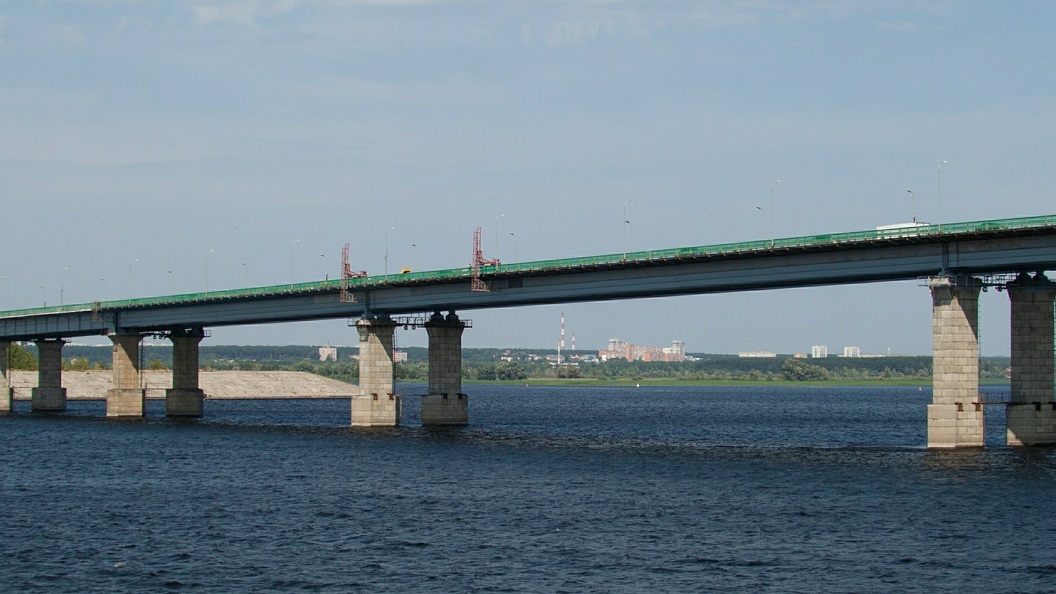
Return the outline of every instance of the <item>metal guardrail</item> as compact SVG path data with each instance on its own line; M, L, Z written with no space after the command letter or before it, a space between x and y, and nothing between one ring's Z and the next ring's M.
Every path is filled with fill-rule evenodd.
M481 266L481 276L543 272L639 263L656 263L693 258L767 252L778 249L820 247L871 242L881 240L913 238L925 238L992 231L1038 229L1056 226L1056 215L1015 218L815 235L657 250L641 251L594 256ZM109 309L124 309L158 305L190 304L205 301L219 301L249 297L255 298L302 293L337 292L342 289L343 280L332 280L131 299L13 310L0 312L0 318L5 318L56 313L99 311ZM353 292L381 286L412 284L419 282L469 279L473 273L469 266L462 268L372 276L348 279L348 287Z

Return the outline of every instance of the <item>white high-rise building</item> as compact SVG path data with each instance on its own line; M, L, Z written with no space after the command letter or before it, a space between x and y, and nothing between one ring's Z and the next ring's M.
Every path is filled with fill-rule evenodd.
M827 358L828 354L827 346L823 345L814 345L811 349L811 358Z
M843 349L843 357L849 357L847 358L856 357L861 357L861 352L859 347L855 346L845 346Z

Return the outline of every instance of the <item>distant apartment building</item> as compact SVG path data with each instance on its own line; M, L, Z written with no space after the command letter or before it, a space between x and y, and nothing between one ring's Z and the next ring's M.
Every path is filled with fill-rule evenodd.
M845 346L843 349L843 357L854 358L861 357L861 351L859 347L855 346Z
M637 360L651 362L681 362L686 360L684 341L674 340L671 347L658 347L638 346L615 339L610 339L608 348L598 352L598 358L602 361L621 359L631 362Z
M404 351L395 350L393 356L393 363L407 363L408 359L408 354ZM349 355L349 359L356 360L358 361L360 358L359 354L353 354Z
M811 349L811 358L826 358L828 355L828 351L827 346L823 345L814 345Z
M327 345L318 349L319 355L319 361L324 362L328 360L336 362L338 357L338 351L337 347L331 347L328 342Z
M776 358L777 354L775 352L761 351L743 351L737 354L742 358Z

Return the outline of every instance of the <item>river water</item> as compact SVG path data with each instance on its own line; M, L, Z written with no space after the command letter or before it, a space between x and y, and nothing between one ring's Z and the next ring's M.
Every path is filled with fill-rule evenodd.
M1056 515L1052 512L1056 467L1053 449L1005 449L1001 414L990 414L986 450L941 452L925 450L928 388L559 388L472 385L469 391L471 427L452 430L422 430L412 398L405 405L404 428L351 430L348 401L208 401L204 420L164 420L161 402L152 402L146 421L107 421L102 402L73 403L63 415L32 415L24 401L0 422L0 592L283 591L376 592L1056 592Z

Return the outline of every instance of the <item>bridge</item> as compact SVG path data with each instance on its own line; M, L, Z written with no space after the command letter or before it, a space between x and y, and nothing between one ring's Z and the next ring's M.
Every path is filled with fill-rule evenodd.
M489 263L462 268L26 309L0 312L0 348L13 341L36 341L40 355L40 371L32 406L35 411L65 410L65 392L61 385L61 350L66 338L106 334L113 342L114 388L107 395L107 416L143 416L146 406L140 382L139 346L144 335L166 336L174 345L173 386L165 396L168 416L201 416L203 393L198 387L198 344L209 327L340 318L354 319L360 338L360 395L352 401L352 425L397 425L400 403L392 388L394 328L407 324L423 325L429 334L429 393L422 398L422 424L456 425L468 422L468 401L461 388L461 336L467 324L455 312L475 309L919 279L928 279L934 315L934 400L928 411L928 442L931 447L982 446L983 411L978 392L978 295L985 285L1008 291L1012 304L1012 401L1008 406L1008 444L1056 443L1056 402L1053 398L1053 299L1056 290L1043 271L1056 269L1056 215L935 225L912 225L863 231L509 264ZM0 410L12 408L5 360L0 368Z

